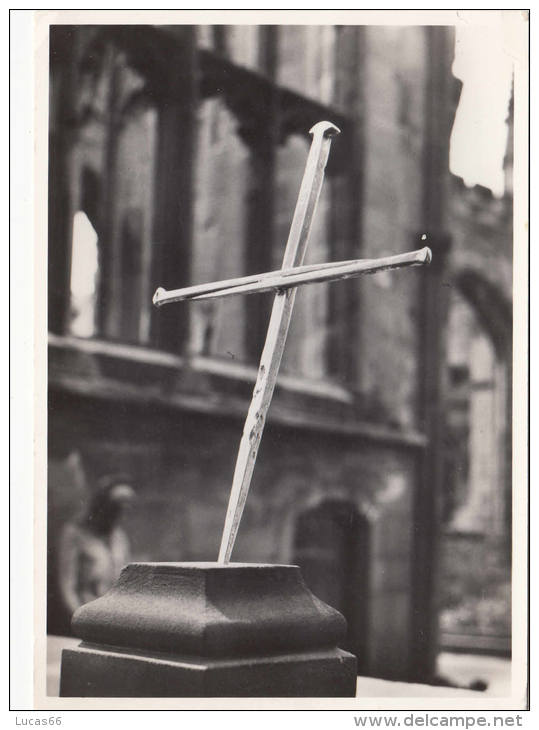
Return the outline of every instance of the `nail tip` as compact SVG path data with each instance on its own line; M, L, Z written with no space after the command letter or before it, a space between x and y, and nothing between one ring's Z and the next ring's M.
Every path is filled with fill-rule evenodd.
M165 288L159 287L155 292L152 299L152 302L154 306L158 306L162 305L161 298L165 292Z

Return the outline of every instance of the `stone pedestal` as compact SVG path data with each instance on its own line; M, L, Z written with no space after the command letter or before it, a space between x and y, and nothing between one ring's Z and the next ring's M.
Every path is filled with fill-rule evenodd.
M337 611L320 601L307 589L297 566L201 563L133 563L125 568L115 586L104 596L78 609L73 618L73 632L83 640L78 648L63 650L59 695L85 697L333 697L355 696L356 687L356 660L352 655L337 648L346 631L345 620Z

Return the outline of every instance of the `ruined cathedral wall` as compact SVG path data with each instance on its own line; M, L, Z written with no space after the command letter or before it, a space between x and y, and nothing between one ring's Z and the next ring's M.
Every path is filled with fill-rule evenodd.
M339 434L312 428L313 423L300 428L269 418L233 556L235 562L292 563L314 560L315 577L328 568L337 598L353 583L356 594L352 607L343 594L343 609L351 626L355 626L366 645L359 650L364 670L386 676L406 676L409 660L410 587L413 563L413 499L417 468L418 445L396 445L381 434ZM73 449L80 455L80 466L89 481L103 473L121 471L132 473L138 498L124 523L130 538L133 560L160 561L214 561L217 555L243 419L209 416L159 407L89 399L51 396L55 417L50 433L49 492L51 552L56 528L85 502L84 486L77 483L77 469L73 462ZM339 504L345 507L341 521L323 523L307 545L298 543L298 529L304 516L319 508L324 512ZM348 543L339 534L352 518L362 520L365 541L340 553ZM54 604L54 588L49 599Z
M216 560L238 444L255 377L270 301L253 297L207 308L192 306L170 312L150 310L152 286L163 283L149 277L148 251L175 250L173 276L193 275L190 283L279 267L309 141L297 132L274 140L273 220L257 201L265 192L259 173L267 150L249 147L257 132L233 117L241 102L210 95L196 106L197 144L193 144L192 247L187 254L177 242L183 227L157 228L152 239L145 225L111 223L119 247L113 266L126 265L126 276L114 276L99 332L83 340L58 327L50 337L49 452L49 560L54 575L55 543L61 523L78 512L98 476L123 470L132 474L139 497L126 523L135 560ZM424 272L408 269L326 286L313 286L299 292L278 387L271 407L233 560L289 562L301 557L321 575L328 564L341 570L337 584L328 568L325 591L341 591L366 672L409 678L413 661L414 570L416 530L426 519L416 515L417 491L422 479L422 460L430 435L422 432ZM308 263L344 258L387 256L430 244L421 236L427 224L424 215L428 56L426 28L289 28L279 38L282 60L275 76L286 92L304 93L352 118L351 133L335 140L309 250ZM148 199L169 211L180 192L164 146L154 163L157 188L152 198L148 190L148 129L156 129L138 95L131 108L142 113L140 124L120 127L126 135L114 158L118 173L115 206L121 213L139 207L151 217ZM253 65L251 30L231 34L242 42L230 56L247 68ZM87 147L101 144L92 131L104 116L95 113L82 122ZM308 544L306 534L319 524L325 545ZM358 543L348 543L347 518L360 525ZM80 181L66 176L76 205ZM106 89L107 69L89 75ZM180 345L161 336L164 321L168 336L186 335ZM127 92L139 77L124 69ZM265 245L269 223L273 227L274 249ZM159 125L159 135L174 128L173 120ZM298 544L299 525L306 525L302 545ZM133 152L140 138L147 141L136 156ZM332 78L336 83L336 98L331 99ZM340 71L331 64L340 53ZM111 247L99 251L104 261ZM120 55L118 65L132 63ZM138 321L133 313L142 301ZM358 593L345 594L350 584Z

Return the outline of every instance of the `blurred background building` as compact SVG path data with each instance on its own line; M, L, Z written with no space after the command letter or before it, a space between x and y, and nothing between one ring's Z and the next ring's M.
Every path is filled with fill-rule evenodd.
M52 26L50 35L49 314L48 630L53 634L70 631L58 592L58 541L62 526L83 508L100 476L120 471L132 474L139 501L126 522L134 560L183 561L216 559L241 429L255 379L271 302L271 295L152 308L151 297L157 286L169 288L279 268L309 145L308 129L323 118L338 124L343 133L334 140L306 263L393 254L429 245L434 259L428 270L395 271L333 285L315 285L299 290L284 359L233 558L237 561L298 563L312 591L344 613L349 629L346 648L357 654L360 674L412 681L434 681L439 648L508 653L510 645L512 217L510 135L507 149L505 194L497 197L481 186L468 187L448 170L450 137L462 85L453 75L454 30L446 27L320 26L86 26Z

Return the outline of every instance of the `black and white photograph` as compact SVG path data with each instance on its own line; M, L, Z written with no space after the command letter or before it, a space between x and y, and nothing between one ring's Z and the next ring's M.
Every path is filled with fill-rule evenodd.
M42 472L33 488L36 513L35 709L196 709L220 700L229 708L395 710L417 708L514 711L527 709L527 436L526 393L528 20L528 11L97 11L36 11L42 91L36 95L43 147L35 194L45 210L35 238L44 294L41 401L46 432L38 439Z

